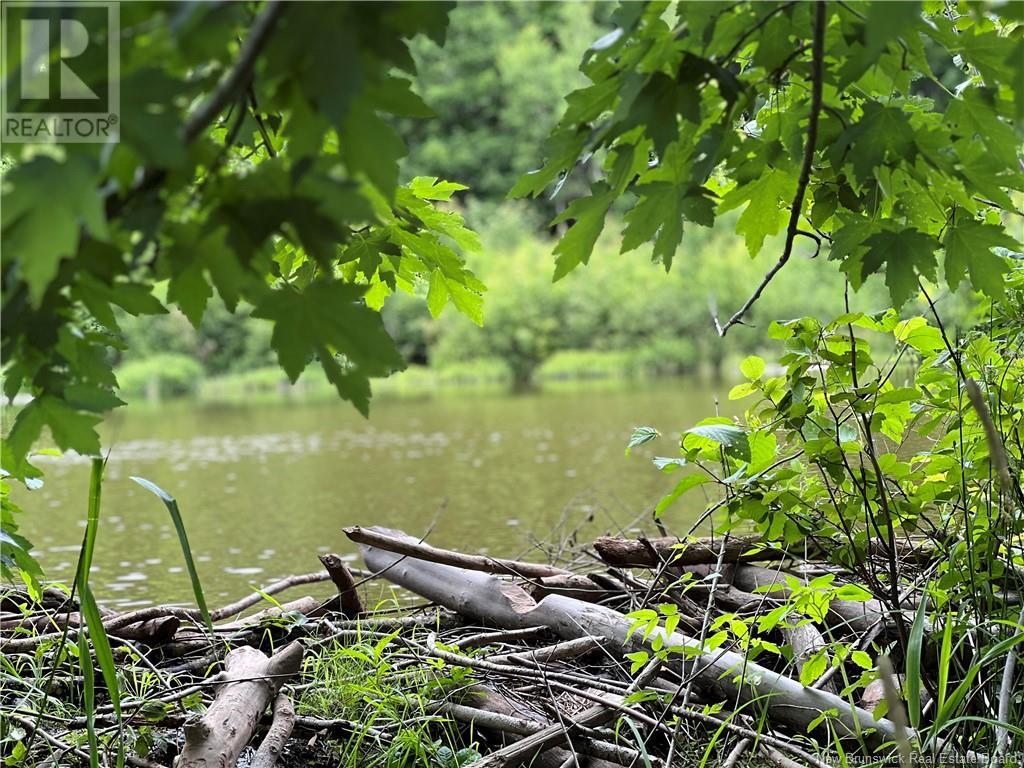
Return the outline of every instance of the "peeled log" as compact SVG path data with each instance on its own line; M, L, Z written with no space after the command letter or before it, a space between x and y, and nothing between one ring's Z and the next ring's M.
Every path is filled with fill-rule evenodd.
M493 622L501 627L514 629L544 625L565 639L587 636L604 638L623 648L630 646L629 631L632 622L619 612L561 595L550 595L537 602L521 588L490 575L402 556L365 545L362 550L368 567L397 584L471 618ZM756 664L735 652L717 651L711 654L701 653L694 658L695 673L705 686L724 698L733 699L738 696L741 702L759 698L766 702L770 716L803 732L819 713L834 708L838 714L833 722L842 726L851 735L867 729L876 731L868 740L876 743L894 738L894 725L886 719L876 720L867 711L852 707L844 700L829 692L805 687L791 678ZM683 646L700 649L698 641L678 631L667 637L659 628L665 646ZM747 685L737 684L733 679L743 671Z
M783 627L783 634L793 653L796 668L802 679L803 670L806 664L815 654L826 646L824 638L819 630L811 622L794 626ZM829 680L819 686L824 690L835 692L835 685Z
M251 738L271 699L275 696L284 681L299 671L304 649L296 640L270 658L258 650L247 646L234 649L225 658L224 685L220 687L212 704L200 719L185 726L185 744L175 768L235 768L240 754Z
M250 764L250 768L274 768L283 751L286 744L292 733L296 720L296 716L293 704L286 694L279 694L274 702L272 723Z

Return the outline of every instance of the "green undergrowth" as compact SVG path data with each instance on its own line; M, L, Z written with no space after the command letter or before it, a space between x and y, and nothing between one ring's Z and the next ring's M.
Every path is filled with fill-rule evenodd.
M458 700L471 682L469 669L448 667L440 660L412 659L397 632L387 634L368 632L362 642L334 641L308 655L302 671L302 681L310 684L302 690L296 705L298 714L327 719L346 719L354 724L353 732L345 738L331 738L323 748L340 766L394 768L409 766L427 766L431 768L456 768L480 757L474 743L468 743L457 727L444 717L431 713L430 704L442 700ZM391 738L387 743L378 742L374 732L387 732Z

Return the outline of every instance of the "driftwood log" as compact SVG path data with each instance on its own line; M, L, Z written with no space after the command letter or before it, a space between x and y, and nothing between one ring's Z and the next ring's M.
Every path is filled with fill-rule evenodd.
M520 587L495 577L447 565L406 557L376 547L363 545L362 549L368 568L383 574L388 580L471 618L488 621L506 628L546 626L565 639L587 636L602 638L622 648L632 645L629 635L631 623L621 612L561 595L550 595L537 602ZM885 719L876 719L868 712L849 704L831 692L807 688L791 678L752 662L740 654L729 651L701 652L693 660L692 674L707 688L722 697L747 701L757 698L765 701L770 717L804 732L818 713L834 709L838 714L832 723L850 735L863 734L868 742L876 745L895 736L893 724ZM665 645L701 649L700 643L692 637L676 632L662 638ZM381 530L390 539L405 536L400 532Z
M568 571L554 566L479 555L472 555L436 548L403 533L379 527L366 528L358 526L353 526L342 529L348 538L359 545L380 547L392 552L426 561L451 565L464 569L493 573L500 573L534 579L546 577L573 575Z
M605 563L618 567L657 567L663 563L679 566L717 563L724 542L725 551L721 562L728 563L779 560L791 556L783 550L765 547L762 539L756 537L706 538L688 541L673 537L627 539L611 537L599 537L594 542L595 549Z
M664 563L680 566L717 563L722 545L723 537L688 540L675 537L621 538L605 536L594 540L594 547L603 561L615 567L656 567ZM725 543L724 563L778 561L787 559L826 556L829 550L843 546L844 542L827 539L806 541L804 550L788 550L766 545L762 538L755 536L730 537ZM898 558L918 563L934 560L938 552L934 542L918 538L896 540L895 547ZM887 543L872 540L867 547L867 553L872 556L884 556L887 552Z
M242 751L250 740L269 703L276 695L282 683L297 673L301 664L304 649L296 640L270 658L253 647L243 646L232 650L225 658L224 684L219 689L213 702L200 719L185 726L185 744L175 768L234 768Z
M363 607L356 588L356 584L350 571L345 562L337 554L329 553L318 557L330 575L332 581L338 589L338 602L343 615L349 619L357 619L363 612Z

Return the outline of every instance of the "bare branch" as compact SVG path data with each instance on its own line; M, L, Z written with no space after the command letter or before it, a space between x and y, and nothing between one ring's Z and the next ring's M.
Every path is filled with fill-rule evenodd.
M791 209L783 253L778 261L766 275L753 294L743 305L720 329L719 334L722 338L733 325L740 323L743 317L760 297L769 283L788 261L792 253L795 238L800 232L798 225L812 169L812 163L817 141L819 115L822 107L822 93L824 42L824 35L827 17L825 0L818 0L816 4L812 48L812 88L808 132L801 171Z

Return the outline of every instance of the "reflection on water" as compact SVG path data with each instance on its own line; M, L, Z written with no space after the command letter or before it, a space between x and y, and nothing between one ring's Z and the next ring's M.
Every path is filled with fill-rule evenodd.
M654 470L648 456L673 452L675 432L714 412L715 391L698 381L676 381L510 395L460 394L419 401L376 401L369 421L343 403L282 403L276 405L213 407L184 403L122 409L104 426L104 444L110 448L93 582L100 600L123 607L189 599L190 589L172 524L159 500L129 480L133 474L148 478L177 496L209 603L216 604L286 574L319 569L316 554L332 550L355 561L357 552L340 531L343 526L381 524L429 536L434 545L514 556L528 554L538 540L566 538L576 529L579 540L628 525L673 485L673 479ZM70 579L84 526L88 476L87 462L76 456L40 461L47 478L42 490L17 495L26 512L22 524L50 577ZM626 459L623 449L632 427L650 423L669 436ZM681 528L704 504L697 491L686 507L673 508L668 523Z

